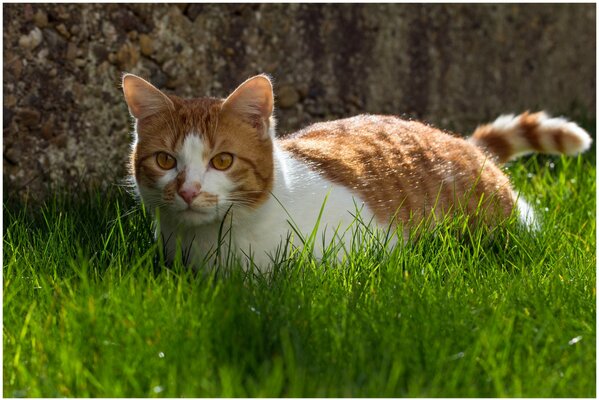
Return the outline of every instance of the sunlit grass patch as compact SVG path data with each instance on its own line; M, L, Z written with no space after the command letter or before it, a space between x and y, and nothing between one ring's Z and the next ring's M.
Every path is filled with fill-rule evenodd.
M343 258L333 252L318 260L306 253L286 251L270 275L235 268L223 275L197 273L182 266L180 260L166 266L161 260L159 246L154 243L150 217L125 193L117 191L59 196L40 208L9 203L4 207L3 396L149 397L254 396L428 396L593 397L595 393L595 161L590 156L574 158L534 157L509 167L513 182L538 213L542 228L532 234L511 220L492 232L465 229L463 221L449 220L405 245L383 246L384 238L361 230Z

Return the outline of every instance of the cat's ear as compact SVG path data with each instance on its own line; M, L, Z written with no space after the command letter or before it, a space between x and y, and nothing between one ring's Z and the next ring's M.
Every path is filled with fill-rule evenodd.
M122 86L126 102L129 108L131 115L138 119L141 119L166 109L174 109L174 104L165 94L148 82L138 76L131 74L124 74L122 80Z
M274 101L273 88L270 79L265 75L257 75L247 80L243 83L231 94L227 97L222 106L223 111L233 112L256 128L267 133L269 127L274 105Z

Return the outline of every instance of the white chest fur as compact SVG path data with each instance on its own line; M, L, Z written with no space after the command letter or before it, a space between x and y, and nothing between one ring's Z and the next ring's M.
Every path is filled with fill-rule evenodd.
M272 193L268 200L257 209L249 211L232 209L231 220L227 220L222 224L210 224L190 229L173 226L169 220L160 220L160 229L166 241L167 253L174 254L178 237L183 248L188 248L190 252L189 256L192 264L214 252L221 236L221 250L228 248L246 264L249 254L259 269L266 270L270 267L271 259L290 234L295 246L301 246L302 242L297 233L301 234L304 239L314 236L314 256L319 257L331 241L349 246L352 238L351 230L357 225L355 215L359 211L361 221L367 224L374 221L373 214L363 202L346 188L325 179L302 162L294 159L287 153L275 147L275 175Z

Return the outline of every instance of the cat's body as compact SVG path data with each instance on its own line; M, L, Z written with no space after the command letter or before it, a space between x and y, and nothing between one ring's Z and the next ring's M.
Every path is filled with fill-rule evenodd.
M171 258L179 244L192 264L210 261L217 248L246 260L249 255L260 269L268 269L271 259L292 232L308 237L316 229L316 257L328 242L337 241L348 247L351 241L351 230L356 228L356 213L362 223L385 230L400 223L406 230L433 212L438 218L454 211L463 212L491 226L507 216L518 206L524 223L532 223L532 217L525 203L514 193L507 178L496 164L529 152L574 154L587 149L591 143L588 134L576 125L561 118L550 119L542 113L500 117L495 123L479 127L468 141L420 123L387 116L363 115L342 120L315 124L285 139L274 139L272 86L265 76L257 76L245 82L225 100L211 99L186 100L165 95L146 82L132 75L125 75L123 85L130 111L137 120L131 167L142 200L157 215L160 234ZM301 243L295 234L294 245Z

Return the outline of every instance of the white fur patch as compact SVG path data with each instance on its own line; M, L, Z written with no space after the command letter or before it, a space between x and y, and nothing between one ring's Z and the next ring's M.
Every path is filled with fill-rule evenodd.
M219 203L226 202L230 193L234 188L234 184L229 178L226 172L217 170L210 167L210 160L204 156L205 150L205 145L200 136L193 134L189 134L184 141L178 159L185 171L185 179L182 187L193 187L199 185L201 192L210 195L217 195ZM192 205L193 206L202 201L201 194Z
M185 176L184 187L199 184L204 192L222 197L226 197L233 187L233 183L229 180L225 172L216 170L209 166L210 160L204 157L205 146L202 140L198 135L190 134L186 138L181 149L179 156L181 167L185 169Z
M177 173L184 171L185 178L181 188L185 189L197 187L202 187L202 184L206 170L203 159L204 144L202 140L198 135L191 133L186 136L181 148L176 156L177 160ZM174 207L179 210L185 210L189 206L178 193L175 196Z
M177 158L185 167L192 166L199 166L204 164L202 158L205 146L202 140L199 135L192 133L187 135L180 150Z
M540 124L541 136L542 143L545 148L552 149L557 152L553 139L551 137L551 133L559 130L564 137L563 143L564 145L564 153L568 155L574 155L588 150L592 142L590 135L583 129L575 123L561 117L542 120Z
M336 240L348 248L351 240L351 230L354 226L357 209L363 222L367 224L375 219L373 213L361 200L345 187L331 182L310 169L305 163L295 160L288 154L275 148L275 180L271 198L248 218L236 223L234 235L237 244L242 252L252 251L255 261L259 266L267 264L279 244L285 240L289 232L293 232L292 226L306 239L316 230L314 253L316 257L322 256L324 249L331 241ZM296 235L294 244L302 243ZM322 214L319 222L319 215L322 207Z
M515 129L519 122L519 119L513 114L509 114L507 115L502 115L497 118L492 124L495 129L500 130L507 131Z
M521 197L518 197L517 201L518 215L519 219L523 224L531 229L536 231L540 228L533 208L529 205L527 201Z

